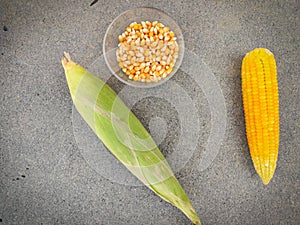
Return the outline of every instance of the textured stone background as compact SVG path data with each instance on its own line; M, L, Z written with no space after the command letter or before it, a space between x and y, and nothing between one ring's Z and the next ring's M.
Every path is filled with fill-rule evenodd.
M190 197L201 219L203 224L300 224L300 162L299 148L300 144L300 91L299 65L300 59L300 4L298 0L258 1L168 1L102 0L90 7L92 0L46 1L39 0L17 1L1 0L0 60L1 70L0 91L1 95L0 108L0 224L147 224L159 225L180 224L190 224L179 210L161 200L145 187L134 187L113 182L101 176L93 170L82 156L74 138L72 126L72 104L60 62L63 50L70 52L74 60L83 65L89 65L102 54L103 37L107 27L115 17L125 10L138 6L150 6L159 8L171 15L182 28L187 48L201 56L206 64L210 67L220 84L226 101L227 115L226 136L219 153L209 168L199 172L197 161L199 155L195 154L189 163L176 175ZM274 178L268 186L263 186L253 168L246 141L242 105L240 72L241 60L245 53L257 47L266 47L273 51L277 60L280 97L281 139L278 165ZM175 145L178 132L175 110L163 110L169 105L158 99L145 99L134 107L134 111L146 125L152 115L149 111L160 112L161 118L169 118L169 136L161 146L164 153L168 155L168 149ZM203 135L200 140L199 147L206 141L209 130L209 114L204 96L195 84L193 90L183 75L178 74L175 80L188 90L194 100L198 102L199 116L202 120ZM109 83L117 90L123 86L117 80L112 78Z

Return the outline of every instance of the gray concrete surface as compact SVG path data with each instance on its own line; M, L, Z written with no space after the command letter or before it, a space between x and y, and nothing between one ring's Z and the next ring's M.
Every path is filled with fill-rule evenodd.
M90 7L91 0L50 1L26 0L17 1L1 0L0 60L1 70L0 90L1 96L0 171L0 224L112 224L116 225L129 224L162 225L190 223L180 211L161 200L145 187L135 187L112 182L95 172L81 155L74 137L72 125L72 104L60 61L63 51L69 51L75 60L83 65L90 65L94 59L102 54L102 46L105 30L112 20L123 11L135 6L149 6L159 8L171 15L178 23L182 29L188 49L200 55L213 72L220 84L225 98L227 110L227 123L225 139L217 156L208 169L199 172L197 161L201 154L201 146L205 143L209 130L209 116L206 102L201 90L182 75L176 76L176 81L188 90L198 104L199 118L203 118L202 123L203 134L198 151L187 165L176 175L190 197L204 225L229 224L272 224L293 225L300 224L300 176L300 156L299 151L300 141L299 92L300 80L299 76L300 66L300 4L298 0L258 1L158 1L114 0L98 2ZM278 165L274 178L268 186L262 185L252 165L246 141L242 105L240 71L241 61L244 53L257 47L266 47L273 51L277 59L280 99L281 136ZM162 150L167 155L170 148L176 144L177 130L176 112L164 109L172 106L156 99L145 99L135 106L134 110L139 118L147 125L148 118L152 116L146 106L146 102L164 118L170 118L169 140L162 144ZM122 86L117 80L112 78L109 83L117 90Z

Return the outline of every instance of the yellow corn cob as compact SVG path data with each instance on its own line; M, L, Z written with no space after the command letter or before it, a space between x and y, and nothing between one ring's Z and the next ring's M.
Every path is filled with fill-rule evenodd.
M274 56L268 49L262 48L258 48L246 54L242 63L242 86L244 110L248 143L253 163L256 170L265 185L269 183L275 171L279 144L279 108L278 85L277 79L276 64Z

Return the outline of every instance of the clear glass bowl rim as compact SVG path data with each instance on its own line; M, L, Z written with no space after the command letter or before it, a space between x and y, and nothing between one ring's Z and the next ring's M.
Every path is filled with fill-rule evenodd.
M184 43L184 38L181 29L174 19L162 10L152 7L134 7L123 12L115 18L114 19L109 25L105 33L103 41L103 51L105 62L111 72L117 79L124 83L133 87L142 88L150 88L158 86L164 83L174 76L174 75L180 67L181 64L183 60L184 52L185 48ZM176 64L177 64L173 71L165 78L164 78L157 82L149 82L151 83L136 81L129 82L123 79L118 75L116 73L111 67L109 62L107 58L107 54L106 48L105 46L107 37L111 29L111 28L118 19L128 13L135 10L139 10L140 9L148 9L152 10L157 11L162 14L163 14L169 19L177 26L179 35L181 39L181 45L180 47L182 51L177 59ZM178 39L178 34L177 37Z

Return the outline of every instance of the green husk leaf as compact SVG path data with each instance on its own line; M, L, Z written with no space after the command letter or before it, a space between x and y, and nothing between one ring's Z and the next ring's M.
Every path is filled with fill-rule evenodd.
M64 68L71 96L74 104L79 113L104 144L119 161L134 175L142 182L164 200L172 204L178 208L190 219L193 224L200 225L200 221L188 197L178 181L175 177L168 163L149 134L137 118L112 89L100 79L87 71L87 70L72 61L69 54L65 53L65 58L62 59L62 64Z

